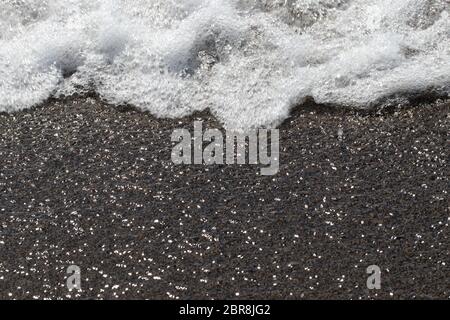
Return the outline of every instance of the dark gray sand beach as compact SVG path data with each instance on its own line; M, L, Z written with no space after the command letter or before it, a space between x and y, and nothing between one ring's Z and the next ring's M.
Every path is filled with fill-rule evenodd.
M94 97L63 100L52 100L37 108L12 114L0 114L0 299L36 298L119 299L132 298L165 299L445 299L450 297L449 180L449 102L416 102L409 107L364 113L314 105L299 106L280 128L281 146L280 172L276 176L262 177L258 166L175 166L171 160L171 134L175 128L192 128L193 119L202 119L211 127L221 126L207 112L179 120L159 119L131 108L109 106ZM70 265L80 266L82 293L69 292L66 287L67 269ZM367 290L367 269L370 265L378 265L382 270L380 290Z

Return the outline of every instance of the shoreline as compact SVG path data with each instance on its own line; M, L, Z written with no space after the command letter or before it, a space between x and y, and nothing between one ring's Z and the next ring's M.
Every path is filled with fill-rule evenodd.
M200 119L211 128L221 128L221 124L207 111L179 119L159 119L129 106L113 107L92 96L61 100L51 99L41 106L11 114L0 113L0 278L0 299L65 298L88 299L98 298L195 299L444 299L449 297L447 260L450 255L448 232L448 144L450 102L414 101L414 107L358 112L307 103L293 110L291 116L280 125L280 171L276 176L261 177L256 166L174 166L170 160L171 148L170 135L175 128L191 128L194 119ZM80 265L83 293L69 295L65 286L67 266ZM375 264L382 269L382 290L371 291L366 288L366 268ZM342 140L336 135L340 128L343 133Z

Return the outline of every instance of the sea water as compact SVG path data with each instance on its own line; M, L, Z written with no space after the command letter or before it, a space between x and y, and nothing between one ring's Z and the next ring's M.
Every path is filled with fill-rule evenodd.
M130 104L160 117L179 117L208 108L227 128L247 128L276 125L286 118L293 107L310 98L321 104L330 104L338 107L369 108L387 102L401 103L408 95L431 91L447 97L450 91L450 0L128 0L1 0L0 5L0 112L12 112L40 104L51 96L57 97L92 91L111 104Z

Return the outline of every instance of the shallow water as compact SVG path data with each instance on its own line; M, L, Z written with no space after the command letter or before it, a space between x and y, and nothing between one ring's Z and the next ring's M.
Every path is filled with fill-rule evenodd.
M0 6L0 111L14 111L37 105L49 97L94 90L103 98L113 104L131 104L162 117L177 117L208 108L229 128L245 128L277 124L287 117L291 108L310 96L318 103L367 108L386 100L399 103L410 94L432 90L444 95L450 94L450 0L216 0L154 1L134 0L3 0Z

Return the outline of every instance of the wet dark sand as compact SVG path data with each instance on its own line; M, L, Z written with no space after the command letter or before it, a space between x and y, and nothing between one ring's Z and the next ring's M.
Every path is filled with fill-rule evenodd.
M219 125L206 113L180 120L159 120L130 108L113 108L90 98L65 101L50 101L41 107L11 115L0 114L0 298L174 298L237 298L280 299L293 298L318 299L417 298L421 299L450 298L450 261L448 182L449 170L448 161L449 103L425 103L414 107L366 114L313 106L298 108L280 128L282 155L280 173L273 177L261 177L256 166L174 166L170 160L171 148L170 135L176 127L192 128L193 118L205 119L211 127ZM67 266L80 265L83 292L69 296L65 284ZM382 290L369 291L366 286L366 268L374 263L382 268ZM343 130L342 139L338 139L338 128Z

